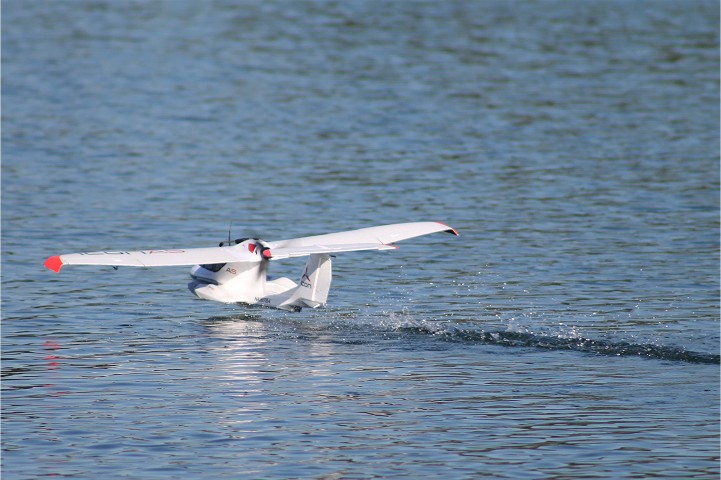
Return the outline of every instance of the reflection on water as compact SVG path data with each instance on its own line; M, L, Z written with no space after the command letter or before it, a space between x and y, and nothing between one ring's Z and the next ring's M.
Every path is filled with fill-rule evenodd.
M47 441L41 458L56 474L69 475L97 469L98 460L141 474L149 470L129 460L149 451L157 453L154 465L173 476L189 468L224 476L243 466L251 476L273 476L333 474L344 476L362 475L368 464L381 462L389 475L422 469L446 475L469 466L469 458L518 474L552 452L564 452L547 468L580 473L591 464L605 474L627 469L626 452L642 452L647 463L634 464L636 472L666 464L665 448L703 449L718 432L697 415L714 402L719 390L707 388L717 366L556 351L521 340L511 344L468 338L449 339L452 329L443 334L409 324L409 311L376 327L348 316L322 321L269 311L262 313L217 316L184 325L182 334L174 321L157 319L153 325L139 326L137 338L109 330L68 342L40 340L35 343L41 368L5 376L3 386L4 427L14 433L6 443L9 452L35 452L29 445ZM657 391L677 384L683 376L687 393L668 397L659 409ZM34 464L15 461L21 472L35 470ZM695 472L709 471L703 460ZM36 385L31 392L16 387ZM671 431L657 426L675 424ZM150 337L151 329L163 334Z

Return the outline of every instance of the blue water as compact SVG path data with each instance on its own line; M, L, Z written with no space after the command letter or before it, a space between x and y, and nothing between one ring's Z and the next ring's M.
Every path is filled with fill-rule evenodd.
M402 2L3 1L2 8L2 475L6 479L71 478L554 478L609 477L719 478L719 4L711 1L597 2ZM291 313L204 302L187 292L188 269L67 267L58 275L41 267L49 255L82 251L213 246L231 234L272 240L406 221L443 221L459 230L461 237L437 234L401 243L399 251L338 254L328 307ZM271 274L299 277L303 261L273 262Z

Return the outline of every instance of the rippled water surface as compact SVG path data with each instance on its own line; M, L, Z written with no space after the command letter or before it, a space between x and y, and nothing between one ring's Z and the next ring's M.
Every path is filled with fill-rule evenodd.
M719 478L719 5L711 1L601 2L224 2L220 1L92 2L5 0L2 12L2 475L10 480L55 476L81 478L528 478L630 477ZM213 246L231 233L274 240L388 223L439 220L458 228L461 237L437 234L402 243L397 251L338 254L328 308L291 313L224 305L195 299L186 289L188 269L66 267L59 276L41 267L49 255L91 250ZM299 277L303 262L273 262L271 273Z

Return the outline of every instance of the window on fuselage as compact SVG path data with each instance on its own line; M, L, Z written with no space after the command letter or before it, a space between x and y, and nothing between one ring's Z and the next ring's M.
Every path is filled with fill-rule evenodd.
M217 272L221 270L226 264L225 263L222 263L218 264L211 264L201 265L201 267L205 269L213 272Z

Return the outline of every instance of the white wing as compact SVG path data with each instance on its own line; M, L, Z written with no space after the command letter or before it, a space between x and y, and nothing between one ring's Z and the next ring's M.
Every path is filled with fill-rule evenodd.
M416 222L372 227L349 231L291 239L266 243L270 248L268 252L264 251L263 255L271 259L279 259L303 256L319 253L330 253L365 250L383 250L394 249L393 243L418 236L443 231L459 235L454 229L444 224L436 222ZM173 266L260 261L259 257L249 252L247 246L241 244L231 247L223 247L180 249L167 249L132 251L109 251L68 254L50 257L45 261L45 266L58 273L63 265L92 265L149 267L162 266Z
M248 249L238 246L228 247L196 248L190 249L165 249L134 251L111 251L78 253L49 257L44 266L58 273L63 265L92 265L149 267L162 266L176 266L249 261Z
M437 232L447 232L458 235L454 229L444 224L437 222L413 222L372 227L349 231L269 242L272 259L277 259L308 255L315 253L327 253L366 250L381 250L394 249L393 243L415 237Z

